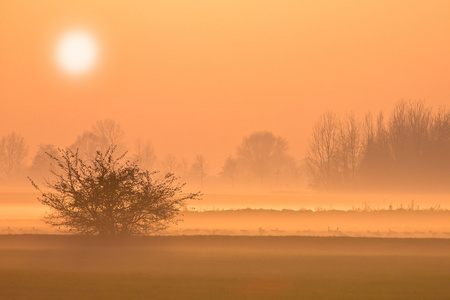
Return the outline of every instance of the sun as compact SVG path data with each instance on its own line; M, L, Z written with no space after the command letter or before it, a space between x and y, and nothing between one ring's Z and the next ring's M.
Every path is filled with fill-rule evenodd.
M81 75L91 71L98 59L98 46L96 41L88 32L77 30L75 31L68 32L62 36L60 40L58 41L55 54L57 63L62 70L70 74L77 75Z

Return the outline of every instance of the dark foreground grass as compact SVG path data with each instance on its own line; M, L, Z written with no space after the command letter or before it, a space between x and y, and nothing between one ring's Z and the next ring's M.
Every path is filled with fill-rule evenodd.
M0 299L450 299L450 293L450 249L448 240L315 238L287 237L156 237L118 242L87 240L78 237L26 236L0 237Z

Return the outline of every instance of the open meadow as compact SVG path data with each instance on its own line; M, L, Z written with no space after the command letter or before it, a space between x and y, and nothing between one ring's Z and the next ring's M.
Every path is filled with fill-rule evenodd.
M450 293L448 282L450 275L450 212L445 205L445 196L420 195L415 197L390 195L366 197L361 195L328 197L303 194L263 194L259 195L205 194L203 200L189 203L181 215L183 221L156 236L110 239L58 234L57 230L39 220L48 210L36 200L36 193L19 193L15 192L0 192L0 299L429 299L446 299ZM247 199L247 207L238 206L242 198Z
M0 239L0 299L382 299L446 299L450 293L450 239L398 239L330 237L242 237L220 236L169 236L141 237L113 240L75 236L41 235L2 235Z

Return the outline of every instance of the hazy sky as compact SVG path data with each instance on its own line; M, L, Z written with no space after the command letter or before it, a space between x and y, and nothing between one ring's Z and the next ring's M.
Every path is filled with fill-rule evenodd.
M57 1L1 0L0 8L0 136L15 131L25 137L33 151L39 143L53 143L60 146L70 145L77 136L99 119L111 118L121 122L131 145L137 137L151 139L159 158L169 152L191 160L195 154L204 154L209 163L211 173L217 172L227 156L234 153L242 138L257 130L269 130L288 139L292 154L298 158L303 157L313 124L327 108L340 113L351 110L361 115L368 109L389 111L399 99L424 99L430 105L450 105L450 1L271 1L267 0L141 1ZM83 29L96 39L100 50L98 63L93 71L83 76L73 77L61 70L55 62L55 43L71 29Z

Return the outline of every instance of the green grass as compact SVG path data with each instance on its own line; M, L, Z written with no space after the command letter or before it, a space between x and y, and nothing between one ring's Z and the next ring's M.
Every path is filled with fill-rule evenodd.
M120 243L85 240L79 237L31 236L2 236L0 240L0 299L450 299L450 288L448 281L450 277L450 240L328 238L272 237L156 237L131 240Z

